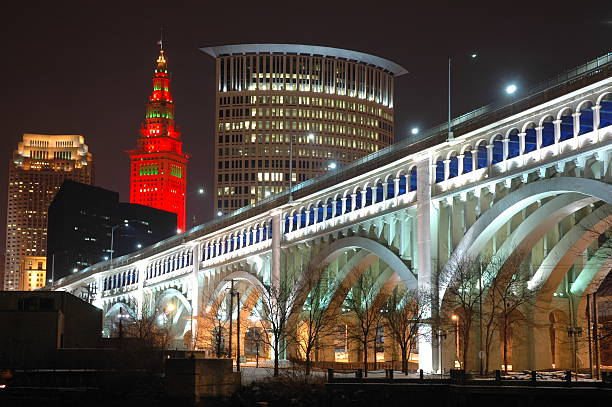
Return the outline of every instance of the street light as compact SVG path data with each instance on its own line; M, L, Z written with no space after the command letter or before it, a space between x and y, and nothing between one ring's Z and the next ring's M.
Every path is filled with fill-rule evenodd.
M204 188L200 187L198 190L198 194L201 195L203 195L205 192Z
M419 128L417 127L413 127L411 130L411 134L413 135L417 135L419 132Z
M331 170L333 170L337 168L337 163L333 162L331 162L330 164L329 162L328 168Z
M297 135L290 135L290 141L289 145L290 149L289 154L289 202L293 201L292 189L293 177L293 147L294 139ZM306 137L306 142L315 141L315 136L313 133L309 133Z
M165 310L166 314L170 314L174 312L176 310L176 306L172 303L168 303L165 308Z
M461 365L459 361L459 335L458 337L459 331L459 316L455 314L451 315L451 320L455 322L455 351L456 355L455 362L455 367L461 367Z
M218 211L217 214L218 218L219 217L223 216L223 212L222 211Z
M124 223L111 226L111 235L110 256L110 269L114 268L113 267L113 262L112 264L113 259L114 249L114 230L120 227L129 227L129 224L127 220L124 220Z
M518 89L517 85L513 84L509 84L506 88L505 90L508 95L511 95L515 93Z
M142 244L140 243L138 243L137 246L138 249L141 249L142 248Z
M453 140L454 138L452 130L451 121L451 73L452 59L450 56L448 59L448 124L448 132L447 141ZM469 55L471 59L475 59L479 56L475 51Z

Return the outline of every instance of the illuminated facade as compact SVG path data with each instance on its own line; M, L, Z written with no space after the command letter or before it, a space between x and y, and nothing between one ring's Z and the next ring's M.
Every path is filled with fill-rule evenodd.
M14 153L9 169L7 215L6 249L4 289L9 290L27 289L39 280L40 269L37 258L45 259L47 244L47 223L49 206L64 180L68 178L86 184L92 184L94 176L92 157L82 135L56 135L24 134L23 139ZM29 261L33 262L31 272L22 277L21 273L28 269ZM43 268L42 273L43 284L45 279ZM29 277L34 275L34 281Z
M42 256L25 256L22 262L20 277L20 289L24 291L32 291L44 287L46 284L46 257Z
M177 214L177 232L185 231L185 213L187 164L189 156L182 151L181 134L175 129L174 118L174 103L170 90L170 79L167 67L167 60L161 48L153 78L153 91L148 101L145 122L140 131L141 135L137 141L137 148L128 152L131 162L130 175L130 202L168 211Z
M215 212L228 213L288 188L290 172L293 185L322 174L331 167L346 164L393 143L393 78L406 72L401 66L384 59L359 52L319 46L268 44L248 44L201 48L204 52L216 58L216 87L215 184Z

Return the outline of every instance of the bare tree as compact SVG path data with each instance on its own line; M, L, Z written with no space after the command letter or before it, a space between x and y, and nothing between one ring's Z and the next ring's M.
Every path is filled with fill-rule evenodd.
M204 309L202 314L198 319L198 332L196 338L196 342L199 347L207 348L211 350L214 355L218 358L225 356L226 352L225 345L225 328L227 323L225 313L223 309L224 297L213 298L209 305ZM205 330L207 332L201 332Z
M454 258L449 261L448 271L440 274L440 280L447 285L447 293L444 299L445 308L451 310L455 313L453 317L458 341L460 338L461 349L456 356L461 360L461 365L464 370L468 371L468 353L471 337L471 332L474 322L479 318L482 296L482 289L480 285L483 269L483 264L479 259L466 258L460 259Z
M490 300L491 311L496 322L497 322L502 341L502 358L505 372L508 372L508 347L511 329L520 322L526 323L528 319L523 316L524 307L530 305L534 305L538 291L529 289L528 284L531 278L531 266L524 261L525 257L518 253L507 260L504 265L503 269L494 276L489 283L488 292L487 296Z
M363 351L364 372L367 377L368 365L368 345L376 342L376 332L382 321L382 312L384 305L384 299L376 290L375 278L369 273L362 273L357 279L351 290L345 299L344 303L344 307L349 313L349 322L347 325L349 339L359 343Z
M419 327L427 313L427 304L429 304L429 293L421 292L414 290L396 287L393 292L389 297L385 305L383 314L385 323L385 327L389 330L390 335L400 348L402 363L402 370L406 375L408 372L408 363L412 349L414 349L418 341L419 335Z
M330 290L329 284L327 278L317 278L321 273L307 273L308 276L305 283L301 289L307 297L301 310L293 310L293 312L299 312L299 319L296 327L289 328L289 338L296 345L300 352L304 356L305 364L305 374L309 375L311 370L313 353L325 346L326 340L333 337L336 333L337 324L337 319L339 315L339 307L335 306L329 306L330 296L334 294Z
M277 286L274 285L267 287L265 292L261 293L261 306L254 307L254 312L258 314L260 323L262 328L267 334L263 336L264 342L271 347L274 357L274 377L278 377L279 373L279 362L280 356L284 354L287 348L288 338L288 331L287 326L290 316L291 307L296 298L296 292L293 291L291 284L287 279L282 279Z

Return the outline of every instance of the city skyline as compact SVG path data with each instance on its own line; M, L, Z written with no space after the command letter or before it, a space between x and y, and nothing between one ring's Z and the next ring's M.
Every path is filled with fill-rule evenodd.
M31 132L84 134L98 162L97 185L119 191L125 201L128 193L128 159L122 152L132 147L143 112L143 102L149 89L150 61L157 51L158 26L164 25L166 45L172 55L175 96L181 106L178 119L185 135L185 149L195 157L187 190L189 221L195 214L198 224L212 217L212 158L206 156L214 142L214 63L198 51L198 47L224 43L263 42L305 43L352 49L390 59L406 67L410 73L396 82L396 140L405 137L413 126L428 128L446 120L447 58L453 55L453 112L459 114L502 97L507 82L516 81L520 90L608 51L609 15L603 6L578 15L573 11L542 5L521 12L505 31L499 28L508 23L504 9L413 8L409 14L372 9L368 14L376 22L371 30L361 30L354 22L366 14L335 5L285 21L281 9L261 13L260 19L277 24L256 24L252 17L232 16L234 23L229 25L211 20L201 23L202 10L173 8L143 8L138 4L127 5L117 13L82 9L67 3L46 10L42 7L17 10L5 30L16 33L20 26L28 22L29 30L7 44L7 56L16 63L2 66L5 77L11 77L19 85L9 89L8 105L2 109L6 126L1 149L7 160L21 134ZM339 19L334 27L314 30L310 21L349 12L352 18ZM574 38L577 29L585 39L580 46L564 52L569 38ZM547 54L563 55L561 63L550 64ZM478 61L471 61L461 56L478 51ZM436 27L446 27L439 30L428 29L428 19L436 19ZM38 47L43 34L49 37L49 47ZM2 191L6 191L6 171L0 174ZM210 6L206 11L214 16L220 6ZM206 190L204 198L196 192L200 187Z

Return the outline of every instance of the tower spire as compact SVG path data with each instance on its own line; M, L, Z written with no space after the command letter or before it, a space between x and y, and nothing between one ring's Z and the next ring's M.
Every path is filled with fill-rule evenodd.
M164 55L163 42L163 26L161 26L160 29L160 38L158 42L158 44L160 47L160 53L157 59L157 70L161 71L165 71L166 69L166 59Z
M158 45L160 45L160 52L164 53L163 52L163 26L160 26L160 40L158 41Z
M185 199L187 163L190 156L182 151L181 133L175 128L174 113L174 103L170 89L170 75L167 69L167 63L162 44L163 39L160 35L160 50L153 76L153 88L147 104L145 121L140 131L141 135L138 140L136 149L129 151L131 163L130 202L144 205L177 213L177 226L180 231L185 231Z

